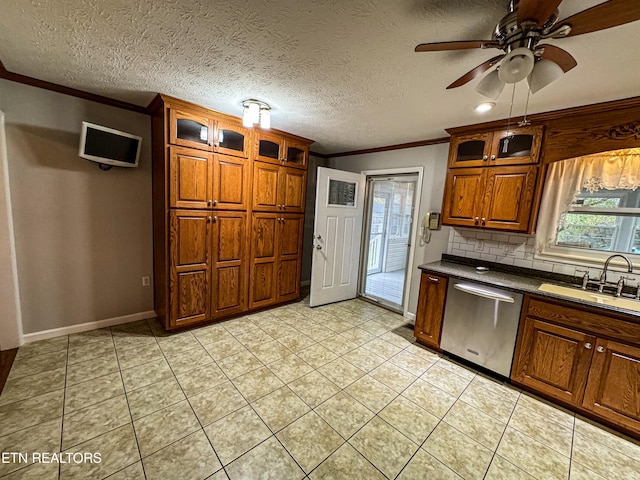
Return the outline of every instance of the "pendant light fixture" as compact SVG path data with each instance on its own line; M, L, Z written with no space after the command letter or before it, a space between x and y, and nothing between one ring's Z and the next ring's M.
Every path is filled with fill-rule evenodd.
M249 99L242 102L243 108L243 126L250 128L257 124L259 124L262 129L270 129L270 113L271 107L266 103L253 99Z

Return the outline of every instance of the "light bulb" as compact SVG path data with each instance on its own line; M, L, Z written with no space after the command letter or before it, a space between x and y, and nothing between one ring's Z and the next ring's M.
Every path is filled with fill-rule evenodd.
M260 127L263 129L270 129L270 109L266 108L261 108L260 111Z

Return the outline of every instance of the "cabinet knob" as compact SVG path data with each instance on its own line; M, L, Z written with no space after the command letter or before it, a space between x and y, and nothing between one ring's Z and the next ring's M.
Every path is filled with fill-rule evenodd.
M495 155L491 155L491 160L495 160L496 158L496 156Z
M478 225L479 223L479 217L475 217L474 220L474 225Z
M211 206L213 202L212 200L208 200L207 203L208 206Z
M439 279L434 277L429 276L428 279L430 282L435 283L439 283Z
M600 353L604 352L604 347L602 346L598 346L596 349L596 351Z
M481 220L481 225L484 226L485 226L486 222L486 220L487 219L483 218Z
M214 215L213 220L214 223L217 222L218 217L216 215L215 217Z
M592 348L592 344L588 342L586 343L585 344L585 349L590 350Z
M207 223L211 223L212 219L211 215L210 217L209 215L207 218Z
M483 161L487 161L488 160L488 156L486 155L485 154L482 158Z
M217 200L214 200L213 203L214 206L217 206L218 202Z

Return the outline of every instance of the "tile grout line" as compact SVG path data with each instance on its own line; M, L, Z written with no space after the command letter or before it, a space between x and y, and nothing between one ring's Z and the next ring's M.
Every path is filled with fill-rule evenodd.
M62 408L61 424L60 439L60 444L59 451L62 452L63 450L64 426L64 420L66 404L67 382L67 376L69 365L70 336L67 334L67 354L65 364L65 374L63 391ZM62 472L62 466L61 462L58 466L58 480L61 476Z
M114 349L116 349L116 361L118 365L118 371L121 380L129 415L131 427L133 432L139 454L140 462L145 480L146 478L146 473L143 461L141 460L143 459L141 450L137 434L135 429L133 417L130 406L128 394L124 383L124 379L122 375L122 369L120 363L120 359L117 353L117 349L115 345L115 340L113 340L113 331L111 326L110 331L114 345ZM110 476L118 472L127 468L136 463L135 461L131 464L126 466L122 469L112 473Z

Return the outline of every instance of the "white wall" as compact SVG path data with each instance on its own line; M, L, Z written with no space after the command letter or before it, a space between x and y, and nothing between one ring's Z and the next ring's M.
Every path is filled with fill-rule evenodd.
M153 287L141 287L141 275L152 275L152 249L150 120L148 116L0 79L0 110L5 112L9 174L24 334L149 311L153 309ZM78 157L79 132L84 120L143 136L143 145L139 168L101 171L96 164Z
M424 173L421 200L417 217L420 223L428 211L441 211L444 183L446 172L447 158L449 143L441 144L346 157L341 157L330 160L330 167L342 170L357 172L368 170L387 169L424 166ZM449 239L449 227L442 227L437 231L433 231L430 243L424 245L419 238L419 228L416 229L414 260L408 307L409 313L415 314L417 306L420 278L420 272L417 267L421 264L440 260L442 253L446 252Z

